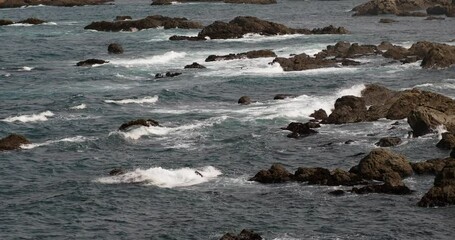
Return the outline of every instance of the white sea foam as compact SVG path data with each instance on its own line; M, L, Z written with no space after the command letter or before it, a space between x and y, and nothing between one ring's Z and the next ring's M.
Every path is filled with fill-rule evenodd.
M143 66L160 64L164 64L168 63L177 59L183 58L187 55L186 54L185 52L179 52L171 51L165 53L161 55L157 55L149 57L144 58L128 59L114 59L110 61L111 64L124 66L128 67L139 66Z
M31 67L25 66L21 68L20 71L30 71L34 69L34 67Z
M132 99L114 100L104 100L104 102L108 103L112 103L120 105L127 104L152 104L157 102L158 100L158 96L156 95L152 97L149 96L141 98L136 99Z
M222 174L221 171L212 166L207 166L199 169L195 168L166 169L159 167L154 167L147 169L139 169L116 176L98 178L96 181L100 183L110 184L127 183L142 183L146 185L155 186L163 188L170 188L191 186L207 182L216 178Z
M19 27L27 27L34 26L33 24L21 23L16 23L12 24L6 26Z
M30 122L47 121L49 116L50 117L51 117L55 114L50 111L46 111L38 114L14 116L3 119L2 121L9 122L24 122L22 123Z
M44 25L53 26L58 25L56 22L46 22L41 25Z
M91 138L80 136L74 136L76 137L62 138L64 139L55 140L51 140L41 143L37 143L27 144L21 145L21 148L24 149L33 149L33 148L45 146L54 144L62 142L72 142L77 143L84 142L90 140L94 140L97 138Z
M303 39L311 37L309 36L311 35L297 34L288 34L282 35L266 36L254 33L248 33L242 36L242 38L230 39L215 39L212 41L219 42L243 42L252 43L268 41L282 41L288 39L293 39L298 38Z
M87 108L86 104L81 104L76 106L70 107L70 109L79 110L86 109Z

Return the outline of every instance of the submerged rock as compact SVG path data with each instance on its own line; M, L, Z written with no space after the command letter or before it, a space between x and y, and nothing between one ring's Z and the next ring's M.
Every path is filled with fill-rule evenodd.
M24 144L30 144L31 142L24 137L24 136L16 134L11 134L6 137L1 139L0 140L0 151L21 149L20 148L20 146Z
M16 23L28 24L37 25L42 24L47 22L45 21L40 19L34 18L27 18L29 19L22 20Z
M452 160L451 158L446 158L444 159L432 159L420 162L412 163L411 164L411 165L413 169L416 174L431 174L435 175L441 171L445 167L448 162Z
M116 168L112 170L109 172L110 177L111 176L116 176L121 175L126 173L123 169L119 168Z
M77 66L91 66L97 64L102 64L109 63L109 61L102 60L98 59L89 59L87 60L78 62L76 65Z
M290 98L294 98L298 96L297 95L291 94L276 94L273 99L276 100L282 100Z
M143 126L147 127L154 126L160 126L158 122L152 119L136 119L138 120L133 120L128 122L121 125L118 130L121 131L126 131L130 128L134 126Z
M385 138L381 138L375 145L379 146L380 147L391 147L399 145L402 141L401 138L397 137L383 137Z
M0 19L0 26L2 26L14 24L14 22L10 20L4 19Z
M119 44L115 43L110 43L112 44L109 44L108 48L108 52L112 54L122 54L124 50L123 51L123 47Z
M236 235L231 233L227 233L220 238L220 240L262 240L263 238L258 234L250 230L243 229L240 233L241 234Z
M97 22L93 22L85 27L84 29L90 29L100 31L129 31L147 29L151 28L164 27L164 29L178 28L185 29L196 29L201 28L204 26L197 22L191 21L185 18L172 18L159 15L155 15L153 16L149 16L143 19L126 21L119 21L109 22L105 21Z
M402 195L410 194L414 191L410 190L407 186L405 186L399 174L395 172L388 172L384 174L384 180L383 178L384 183L380 185L370 185L360 188L353 188L351 191L357 194L381 193L387 194L391 194Z
M314 113L313 113L309 116L312 117L316 120L324 120L328 117L326 111L322 109L318 109L320 110L315 110Z
M308 136L312 134L316 134L318 132L312 129L313 128L317 128L321 126L317 123L311 122L304 123L296 122L292 122L285 128L281 128L284 130L288 130L292 132L292 133L287 136L290 138L297 138L304 137Z

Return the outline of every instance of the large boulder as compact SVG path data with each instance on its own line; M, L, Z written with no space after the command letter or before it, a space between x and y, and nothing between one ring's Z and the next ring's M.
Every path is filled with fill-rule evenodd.
M413 136L417 137L433 132L438 126L443 125L450 131L455 132L455 115L447 115L442 112L429 107L419 106L413 110L408 114L407 120L413 131Z
M332 124L339 124L359 122L364 121L366 118L367 109L366 108L365 102L362 98L353 96L344 96L337 99L335 103L335 108L332 113L328 117L328 118L323 121L323 123Z
M424 10L429 7L439 4L446 4L451 0L370 0L370 1L357 6L352 10L356 12L354 16L375 15L386 14L405 15L409 15L416 14L412 11L420 10ZM416 13L419 15L421 13Z
M154 126L159 126L159 123L156 121L152 119L136 119L138 120L133 120L125 123L123 124L119 127L119 131L126 131L135 126L143 126L147 127Z
M16 134L11 134L6 137L1 139L0 140L0 151L11 150L19 149L21 145L26 144L30 144L31 142L24 137L24 136Z
M412 163L411 164L411 165L413 169L416 174L431 174L435 175L441 171L449 161L454 160L450 158L446 158L444 159L432 159L420 162Z
M385 173L394 172L398 173L402 177L407 177L412 175L413 171L412 167L409 162L404 155L398 154L382 148L373 150L359 162L358 166L356 166L349 171L355 173L361 177L368 180L376 180L383 181Z
M69 7L73 6L94 5L103 4L107 2L111 2L114 0L4 0L0 1L0 8L14 8L33 5L41 5L62 6Z
M316 110L309 116L312 117L316 120L325 120L328 116L325 110L322 109Z
M334 45L329 45L323 50L315 55L316 58L324 58L328 57L343 58L354 58L369 55L377 54L379 51L377 47L373 45L360 45L357 43L352 43L340 41Z
M264 239L258 234L253 232L254 231L244 229L244 230L241 231L240 234L236 235L231 233L227 233L220 238L220 240L260 240Z
M179 28L184 29L198 29L204 26L200 23L192 21L185 18L172 18L159 15L155 15L153 16L149 16L143 19L127 21L119 21L109 22L105 21L97 22L93 22L85 27L84 29L90 29L100 31L130 31L162 27L165 29Z
M422 198L418 203L418 206L425 207L431 207L452 205L455 204L455 160L451 160L453 161L448 162L444 168L438 174L435 178L434 185Z
M444 132L446 133L442 133L442 139L437 143L436 147L440 148L441 149L449 150L453 148L455 148L455 134L450 132Z
M231 54L219 56L217 55L211 55L206 58L205 62L217 61L228 60L242 59L249 58L247 59L260 58L277 57L275 53L273 51L269 50L253 50L255 51L251 51L237 54Z
M250 181L254 181L262 183L282 183L287 182L292 180L293 176L293 174L292 174L285 169L281 164L273 164L269 170L262 170L256 174L253 178L250 179Z

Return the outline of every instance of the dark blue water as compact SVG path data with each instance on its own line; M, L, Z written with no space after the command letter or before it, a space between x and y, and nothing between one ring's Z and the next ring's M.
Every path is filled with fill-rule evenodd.
M0 137L13 132L24 135L34 143L19 151L0 152L0 239L218 239L226 232L238 232L244 228L254 229L267 239L450 239L454 233L454 207L432 209L418 208L415 204L434 182L432 176L413 176L404 182L417 193L407 196L348 194L340 198L326 194L337 188L302 184L263 185L246 181L258 171L279 162L292 172L301 166L349 169L362 158L351 155L369 152L379 138L386 136L406 137L409 127L405 121L394 130L388 130L393 121L383 120L376 122L321 127L319 134L298 140L286 138L287 132L279 129L292 121L305 121L315 109L323 108L329 111L337 97L350 94L359 95L365 83L379 83L396 90L417 87L455 97L455 72L453 68L442 70L422 70L418 63L407 65L387 64L382 57L361 58L362 66L312 70L285 74L279 66L267 64L273 59L238 60L225 62L203 63L207 55L235 53L260 49L272 49L280 56L304 52L313 54L340 40L371 44L387 41L408 47L418 40L428 40L449 43L455 31L455 20L429 21L414 17L396 18L399 22L391 24L378 24L380 17L351 17L350 9L363 1L303 1L279 0L278 4L262 6L200 3L150 7L149 1L123 1L113 6L89 6L68 8L40 7L0 10L0 19L19 20L34 16L51 22L43 26L0 26ZM218 40L202 42L174 42L166 40L173 35L196 35L198 31L153 29L131 33L86 31L82 28L93 21L114 19L118 14L140 18L155 14L183 17L209 24L216 20L228 21L236 16L250 15L296 27L313 28L332 24L345 27L353 33L346 35L249 37L239 40ZM411 162L449 155L435 147L439 134L408 140L392 150L406 155ZM124 134L116 131L122 123L139 118L154 118L164 127L140 128ZM76 62L90 58L108 59L110 64L89 68L75 67ZM125 53L119 56L107 55L107 45L113 41L123 45ZM153 75L167 71L182 71L182 76L156 80ZM107 172L116 167L126 168L128 177L109 177ZM237 98L250 95L257 103L247 106L237 106ZM277 102L272 100L276 93L296 94L300 97ZM183 70L183 66L196 61L208 67L202 70ZM196 169L206 176L202 179L193 173ZM349 139L357 140L354 145L342 144Z

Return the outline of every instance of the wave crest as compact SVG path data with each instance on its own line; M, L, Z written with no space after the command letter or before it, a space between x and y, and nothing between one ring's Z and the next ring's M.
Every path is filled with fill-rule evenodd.
M10 122L24 122L22 123L30 122L47 121L49 116L50 117L51 117L55 114L50 111L46 111L38 114L24 115L23 115L11 117L6 118L1 121Z

